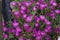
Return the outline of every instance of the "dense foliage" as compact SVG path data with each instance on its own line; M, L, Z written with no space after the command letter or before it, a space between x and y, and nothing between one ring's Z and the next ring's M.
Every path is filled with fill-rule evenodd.
M60 5L59 0L21 0L17 1L19 0L15 0L11 2L10 5L10 6L12 10L11 15L11 20L12 18L11 23L7 23L7 27L4 21L2 22L3 32L4 32L3 35L4 39L11 40L57 40L57 38L60 34Z

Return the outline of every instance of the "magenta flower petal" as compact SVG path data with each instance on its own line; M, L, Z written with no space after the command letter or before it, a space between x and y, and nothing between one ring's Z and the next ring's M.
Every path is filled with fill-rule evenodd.
M36 40L42 40L42 37L40 36L36 36Z
M4 28L5 24L3 21L1 24Z
M26 7L25 6L21 6L21 10L26 10Z
M52 32L52 27L51 26L47 26L45 29L45 32L49 33Z
M16 31L15 36L19 36L19 32L17 32Z
M16 6L16 2L14 1L13 0L10 4L13 6Z
M16 30L17 32L21 32L22 31L21 28L17 27Z
M40 19L43 20L45 20L45 16L41 15L40 14Z
M19 40L23 40L25 39L21 37L20 39L19 37Z
M27 14L23 14L22 18L23 16L24 20L27 16Z
M19 23L15 21L17 20L14 20L13 25L13 27L17 27L19 24Z
M24 28L27 29L29 28L29 25L26 23L24 23Z
M60 14L60 10L55 10L56 14Z
M17 2L18 6L20 7L22 5L21 2Z
M31 22L32 20L32 16L28 16L26 19L26 22Z
M16 18L19 18L20 14L19 11L15 11L14 14Z
M6 32L7 31L7 27L3 27L3 31Z
M38 27L40 25L37 23L35 23L35 26Z
M6 40L8 37L8 35L7 34L3 34L3 36Z
M31 2L25 2L25 4L27 7L31 6Z

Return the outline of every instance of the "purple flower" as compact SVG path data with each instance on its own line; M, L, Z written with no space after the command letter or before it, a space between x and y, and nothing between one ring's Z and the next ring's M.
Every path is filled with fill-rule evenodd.
M35 37L36 37L36 36L35 32L32 36Z
M39 0L40 3L44 3L44 0Z
M51 40L51 38L52 37L48 36L44 38L47 40Z
M26 13L30 13L30 10L28 9L27 8Z
M52 13L49 15L53 18L51 19L55 19L55 15L56 14Z
M38 2L36 2L36 5L40 5L40 3Z
M40 22L40 18L36 16L34 16L35 19L38 24Z
M20 10L20 13L23 14L26 12L24 10Z
M47 19L44 17L46 16L41 15L40 14L40 19L43 20Z
M45 20L46 25L51 25L52 24L49 20L45 19L44 22Z
M11 29L11 33L15 33L15 29Z
M32 29L30 27L27 23L24 23L24 28L27 32L31 32Z
M37 23L35 23L35 26L38 27L40 25Z
M42 36L36 36L36 40L42 40Z
M52 3L53 6L57 6L57 3L55 2Z
M19 11L15 11L14 14L16 18L19 18L20 14Z
M4 27L2 28L5 33L7 31L7 27Z
M41 34L42 36L46 36L47 35L46 32L42 31Z
M8 37L8 35L7 34L3 34L3 36L6 40Z
M21 2L17 2L18 6L20 7L22 5Z
M53 10L54 10L55 7L53 6L48 7Z
M25 4L27 7L31 6L31 2L25 2Z
M33 9L35 11L38 9L34 6Z
M55 0L51 0L50 3L51 4L53 5L51 6L57 6L57 2L56 4Z
M46 6L47 8L47 4L40 4L40 9L43 10Z
M27 14L23 14L22 17L25 19L27 16Z
M21 6L21 10L25 10L24 11L26 10L26 6Z
M34 0L29 0L33 3L34 3Z
M4 27L5 26L5 22L3 22L0 24Z
M37 33L37 31L35 27L33 30L33 33Z
M26 22L31 22L32 20L32 16L28 16L26 19Z
M52 27L50 26L46 26L45 31L45 32L49 33L52 32Z
M19 40L24 40L24 38L20 37Z
M16 30L17 32L21 32L23 30L19 27L17 27Z
M39 30L36 32L36 36L41 36L41 30Z
M48 25L51 25L51 22L50 21L46 21L47 26Z
M16 31L15 36L19 36L19 32L17 32Z
M16 20L14 20L13 25L13 27L16 27L20 25L18 24L20 23L16 22Z
M16 6L16 2L14 1L13 0L10 4L13 6Z
M60 14L60 10L55 10L56 14Z
M32 30L32 28L28 28L27 30L26 28L26 32L31 32Z
M40 18L37 18L36 22L39 23L40 22Z
M60 26L57 26L54 31L58 34L60 35Z
M30 26L26 23L23 24L25 25L23 25L25 29L28 29L29 27Z

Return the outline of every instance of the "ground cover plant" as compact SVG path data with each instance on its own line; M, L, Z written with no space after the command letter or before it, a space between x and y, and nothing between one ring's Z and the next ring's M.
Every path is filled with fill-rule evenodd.
M1 26L2 24L3 34L3 38L6 40L57 40L57 39L60 34L60 0L18 0L20 1L16 0L14 0L10 2L10 6L12 10L11 13L11 20L12 18L11 23L7 23L7 27L4 21L2 21Z

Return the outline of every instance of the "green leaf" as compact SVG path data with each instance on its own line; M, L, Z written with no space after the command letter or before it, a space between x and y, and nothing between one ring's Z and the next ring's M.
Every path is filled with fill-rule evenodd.
M24 0L19 0L21 2Z
M13 38L14 37L10 32L9 37L9 38Z
M13 0L17 2L19 0Z

